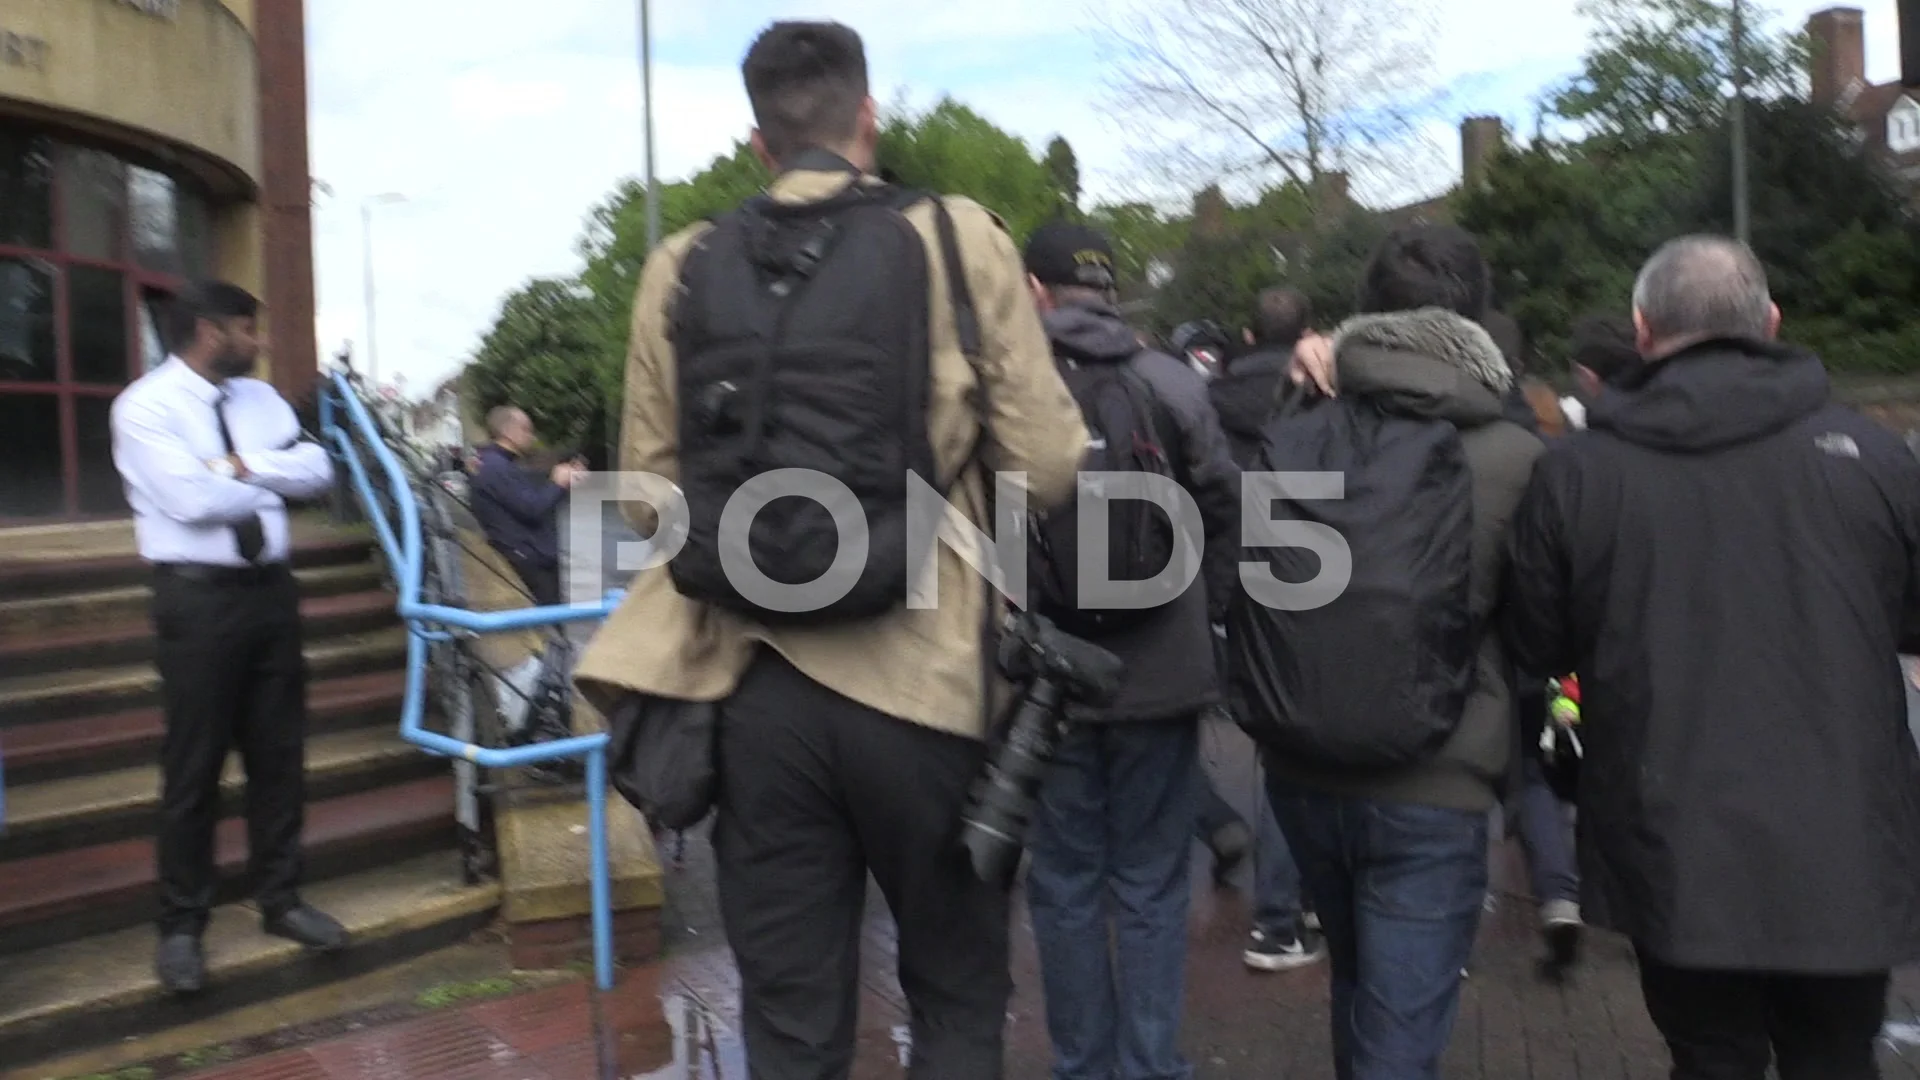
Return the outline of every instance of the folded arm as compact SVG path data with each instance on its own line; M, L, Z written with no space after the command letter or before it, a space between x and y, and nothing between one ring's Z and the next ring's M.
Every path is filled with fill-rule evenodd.
M194 526L234 524L283 505L281 497L268 489L215 474L161 412L139 402L122 403L114 409L112 419L113 455L117 469L129 486L147 498L160 513L183 524Z
M241 452L237 456L246 469L245 481L289 499L300 500L312 499L326 493L332 487L334 476L332 459L323 447L316 443L301 440L296 437L291 445L280 449Z

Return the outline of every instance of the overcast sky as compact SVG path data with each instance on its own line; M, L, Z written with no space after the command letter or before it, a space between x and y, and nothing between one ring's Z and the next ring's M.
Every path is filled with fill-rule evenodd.
M361 207L369 197L395 192L408 200L372 210L380 375L404 375L410 397L423 393L468 358L504 296L529 276L565 274L579 267L575 247L586 212L622 178L643 171L635 0L461 0L327 0L309 5L313 172L333 193L320 195L315 217L319 298L318 333L324 357L349 340L366 356ZM654 0L656 147L663 181L696 171L752 126L736 65L755 32L775 17L831 17L857 28L866 40L876 96L925 104L948 93L1037 146L1061 133L1076 147L1090 196L1136 190L1138 146L1100 111L1102 93L1091 9L1063 0ZM1434 63L1458 113L1494 113L1529 127L1538 92L1573 70L1586 29L1571 0L1436 0L1441 14ZM1869 76L1878 82L1897 76L1895 0L1866 0ZM1441 131L1446 170L1407 183L1428 193L1443 190L1458 167L1458 142ZM1780 17L1793 25L1828 4L1789 0Z

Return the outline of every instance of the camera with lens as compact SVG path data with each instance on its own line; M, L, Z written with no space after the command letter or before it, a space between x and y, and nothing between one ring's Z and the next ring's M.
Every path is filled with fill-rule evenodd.
M1120 687L1123 663L1110 651L1059 630L1046 618L1032 613L1010 614L997 654L998 669L1009 681L1022 685L1021 694L1001 726L1003 733L991 750L985 772L975 783L962 816L961 842L975 874L984 881L1010 885L1019 865L1027 831L1037 808L1039 788L1064 732L1071 710L1110 704Z

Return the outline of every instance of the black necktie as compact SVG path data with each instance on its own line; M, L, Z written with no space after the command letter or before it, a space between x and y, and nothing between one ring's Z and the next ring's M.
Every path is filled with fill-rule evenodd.
M257 562L265 547L264 529L260 518L256 515L232 526L236 538L239 554L249 563ZM230 457L236 452L224 411L229 396L223 393L217 401L215 411L219 432L226 454Z

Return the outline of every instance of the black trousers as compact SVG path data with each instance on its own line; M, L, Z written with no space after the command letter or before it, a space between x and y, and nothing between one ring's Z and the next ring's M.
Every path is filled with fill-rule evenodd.
M212 583L156 573L152 608L165 719L161 758L164 788L157 846L162 908L159 924L162 934L203 932L215 897L214 832L220 809L220 777L230 751L238 750L247 776L245 807L249 848L248 876L263 911L271 916L297 904L302 869L301 846L304 795L305 675L297 583L289 570L272 567L252 581Z
M1641 952L1641 979L1648 1012L1671 1049L1674 1080L1764 1080L1770 1061L1777 1059L1780 1080L1867 1080L1881 1076L1875 1060L1875 1045L1885 1017L1889 975L1826 976L1690 970L1666 966Z
M1003 1031L1009 994L1009 893L975 880L957 845L959 818L970 785L984 767L984 745L885 716L822 688L767 648L757 658L722 713L719 735L720 798L714 839L723 923L741 975L743 1031L752 1080L846 1080L854 1059L860 991L860 944L868 873L878 882L897 923L899 981L911 1009L911 1080L997 1080L1002 1076Z
M535 606L556 606L562 603L561 582L558 565L546 565L508 556L508 560L524 583Z

